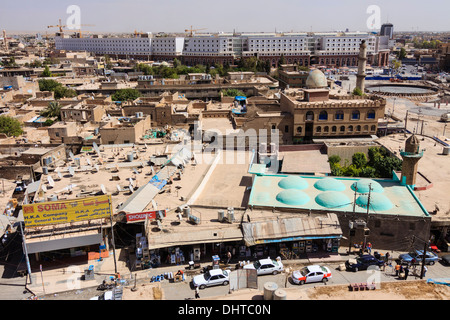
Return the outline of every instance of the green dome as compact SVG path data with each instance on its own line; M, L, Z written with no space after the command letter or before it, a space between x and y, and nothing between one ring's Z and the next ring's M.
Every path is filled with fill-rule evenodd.
M308 76L306 80L306 86L309 88L324 88L328 87L328 83L325 74L321 71L317 69L311 71Z
M361 193L368 193L369 191L369 185L370 183L372 189L371 192L375 192L380 193L384 191L383 187L377 182L371 179L361 179L356 182L352 184L351 188L354 192L356 186L357 188L356 192Z
M379 211L385 211L391 209L393 206L392 202L385 196L381 194L373 193L371 193L370 198L370 209L376 212ZM360 195L356 200L356 204L360 207L367 209L368 199L368 195Z
M325 179L318 180L314 185L315 188L322 191L344 191L346 187L345 186L342 182L333 178L323 178Z
M276 199L278 201L284 204L289 205L302 205L306 204L310 200L309 196L305 193L304 192L293 189L287 189L289 190L284 190L277 194Z
M327 191L318 195L315 199L316 203L324 207L329 208L337 208L342 209L345 207L349 206L351 204L351 200L344 194L340 192L334 191Z
M288 177L281 179L278 184L279 187L285 189L291 189L302 190L308 188L308 184L306 180L303 178L299 176L288 176Z

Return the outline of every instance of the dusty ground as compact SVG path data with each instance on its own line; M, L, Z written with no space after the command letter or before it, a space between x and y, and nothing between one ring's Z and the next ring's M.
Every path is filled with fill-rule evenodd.
M306 289L292 288L282 289L285 291L287 300L450 300L450 287L443 285L428 284L424 281L406 281L401 283L397 282L382 283L380 287L375 290L357 291L350 291L348 285L322 286ZM216 297L216 300L263 300L263 292L255 289L246 289L221 297Z
M150 284L139 284L135 287L139 290L133 291L133 286L128 287L124 287L122 300L164 300L164 293L159 283L152 283Z

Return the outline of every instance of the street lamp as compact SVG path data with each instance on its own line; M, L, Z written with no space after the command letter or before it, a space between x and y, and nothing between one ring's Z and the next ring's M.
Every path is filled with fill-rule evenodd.
M444 128L443 135L445 138L445 132L447 124L444 124Z

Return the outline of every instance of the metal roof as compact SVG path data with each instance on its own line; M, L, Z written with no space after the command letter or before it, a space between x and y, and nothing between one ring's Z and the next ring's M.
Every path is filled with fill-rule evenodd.
M273 242L290 241L327 238L338 238L342 236L342 231L336 214L330 213L326 216L289 218L274 220L249 223L243 223L242 228L245 242L247 246L251 246L264 243Z

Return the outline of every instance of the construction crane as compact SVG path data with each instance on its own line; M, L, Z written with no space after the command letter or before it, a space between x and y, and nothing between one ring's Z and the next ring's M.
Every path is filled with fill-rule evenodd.
M46 26L48 27L46 28L51 28L55 27L59 28L59 32L62 33L64 32L63 28L67 28L67 25L62 25L61 19L59 19L59 24L55 25ZM81 37L82 39L82 34L81 29L78 29L80 39ZM85 24L81 24L80 27L83 26L93 26L95 25Z
M59 24L55 25L46 26L48 27L46 28L51 28L55 27L59 28L59 32L61 33L65 32L63 30L63 28L66 28L66 25L62 25L61 19L59 19Z
M194 32L202 30L206 30L206 28L200 29L192 29L192 25L190 28L191 29L186 29L185 32L190 32L190 36L192 37Z

